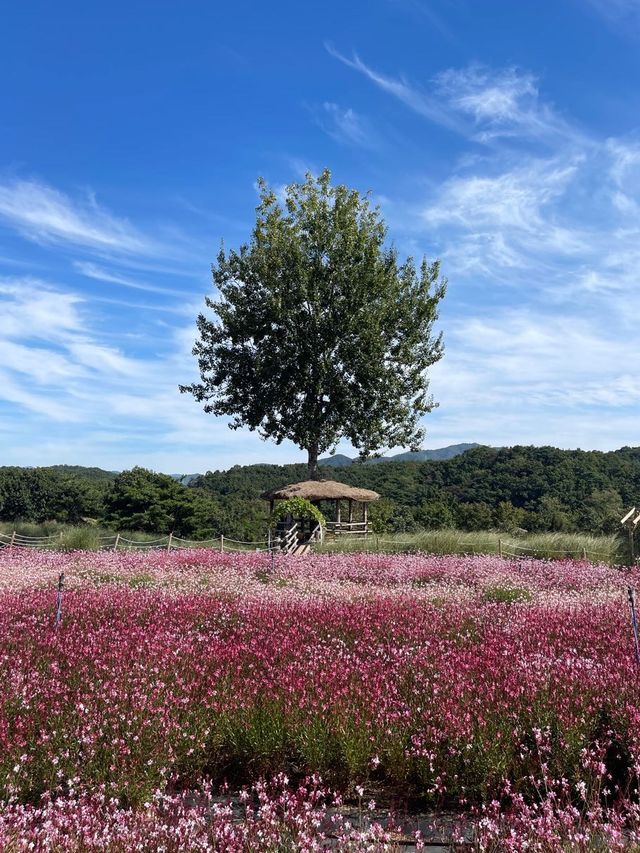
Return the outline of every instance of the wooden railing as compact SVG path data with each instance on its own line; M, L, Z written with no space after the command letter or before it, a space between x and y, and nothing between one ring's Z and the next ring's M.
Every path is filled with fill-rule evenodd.
M327 532L336 536L341 535L357 536L360 535L367 535L369 531L369 527L368 522L346 522L328 521L326 524L326 528Z
M308 542L309 544L322 543L324 536L324 532L323 527L319 522L311 533Z
M297 522L291 525L281 537L281 550L287 553L291 553L298 547L298 526Z

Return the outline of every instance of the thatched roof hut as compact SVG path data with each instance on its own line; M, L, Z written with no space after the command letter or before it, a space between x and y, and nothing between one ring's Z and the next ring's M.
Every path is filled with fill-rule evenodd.
M278 500L286 500L297 497L306 499L313 503L318 503L322 501L330 501L334 503L335 509L335 520L327 522L327 529L333 533L367 534L369 530L368 517L368 503L379 499L380 495L372 490L355 487L332 480L307 480L267 491L261 497L270 502L272 513L274 506L274 502ZM355 504L362 504L362 521L354 521L353 510ZM348 501L348 522L343 522L341 516L341 501Z
M330 500L349 500L366 503L379 499L380 495L374 491L362 488L353 487L346 484L331 480L308 480L264 492L262 496L265 500L284 500L296 497L304 498L311 501Z

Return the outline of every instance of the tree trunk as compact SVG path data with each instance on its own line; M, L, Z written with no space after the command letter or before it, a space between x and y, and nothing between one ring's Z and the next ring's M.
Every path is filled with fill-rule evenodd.
M318 448L316 444L315 446L308 448L308 478L311 480L319 479L318 470Z

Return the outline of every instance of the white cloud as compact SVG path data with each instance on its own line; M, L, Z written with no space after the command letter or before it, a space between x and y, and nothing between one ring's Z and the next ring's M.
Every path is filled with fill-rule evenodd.
M0 217L26 237L41 242L64 243L96 249L116 251L126 253L147 253L151 247L151 243L126 220L114 217L98 205L94 197L89 196L79 201L71 199L66 195L46 184L33 180L16 180L0 184Z
M325 102L322 106L322 111L316 113L318 123L328 135L338 142L366 148L375 148L377 143L376 136L365 119L350 108L344 108L333 102Z
M86 277L103 282L115 284L137 290L159 294L185 297L185 291L174 288L168 288L139 282L119 273L108 270L92 262L80 261L74 261L73 266L75 270Z
M325 44L327 51L335 58L347 66L361 73L374 83L380 89L398 99L413 111L436 123L455 131L462 132L464 126L436 97L413 86L403 78L395 78L387 76L366 65L355 52L350 60L329 44Z
M537 81L534 75L511 68L496 70L476 65L461 69L450 69L437 76L438 93L451 109L470 116L473 120L476 128L475 138L485 143L500 137L521 137L531 139L552 139L559 137L576 140L582 136L548 104L540 101Z
M23 278L0 279L0 338L25 339L37 339L56 342L72 333L83 331L83 323L78 309L83 300L78 294L57 290L42 280L30 277Z
M578 164L549 161L531 161L526 166L494 176L474 175L467 177L455 177L444 183L439 191L436 203L427 207L422 214L426 222L433 225L457 224L467 227L482 228L488 226L493 228L506 226L528 232L538 232L547 226L548 220L543 215L543 209L563 195L569 183L575 175Z
M405 79L386 76L365 63L354 51L352 58L346 57L330 45L326 45L327 51L342 63L364 75L380 89L405 104L411 110L433 122L482 143L490 143L497 139L515 138L553 143L561 138L584 144L586 140L581 132L557 113L551 105L540 99L536 76L513 67L495 70L485 66L473 65L464 68L448 69L429 81L427 90L411 84Z
M264 459L265 447L256 435L229 431L225 420L206 415L189 395L180 395L177 384L194 380L197 368L191 350L196 336L195 305L188 325L145 324L144 355L140 355L140 340L132 339L132 352L127 352L125 332L102 322L90 300L42 280L14 278L0 281L0 402L4 426L12 437L3 452L4 464L51 464L57 461L81 464L96 464L115 469L140 464L171 472L190 471ZM297 451L282 446L274 451L284 461ZM115 337L118 347L109 342ZM63 429L63 437L54 438Z
M440 253L448 268L460 275L482 275L499 282L506 277L513 282L514 272L526 273L531 287L531 279L546 278L569 259L576 263L580 257L592 253L592 233L589 224L567 217L563 210L564 202L579 180L583 166L583 157L572 155L545 160L529 158L523 164L498 174L475 173L455 176L444 182L436 191L434 196L419 212L416 222L420 224L422 232L432 240L437 236Z
M640 382L634 371L637 347L632 337L616 335L616 329L603 328L603 322L527 308L499 310L492 316L474 316L448 326L446 357L433 370L432 391L442 406L426 420L431 446L465 440L472 440L495 445L528 444L607 449L637 443L637 413L640 406Z

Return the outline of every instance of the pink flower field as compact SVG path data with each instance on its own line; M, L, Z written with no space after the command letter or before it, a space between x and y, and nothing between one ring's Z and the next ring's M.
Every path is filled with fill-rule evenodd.
M131 553L55 553L5 549L0 560L0 850L225 850L393 849L393 834L370 820L357 827L339 817L337 795L366 805L371 799L396 808L461 810L476 825L465 841L477 850L631 850L640 836L640 817L635 806L640 755L640 669L635 659L626 589L638 580L631 571L574 562L507 561L494 557L441 557L357 554L292 558L253 553L229 555L206 551ZM54 628L58 573L66 573L61 622ZM217 794L225 783L230 792L244 791L234 807Z

